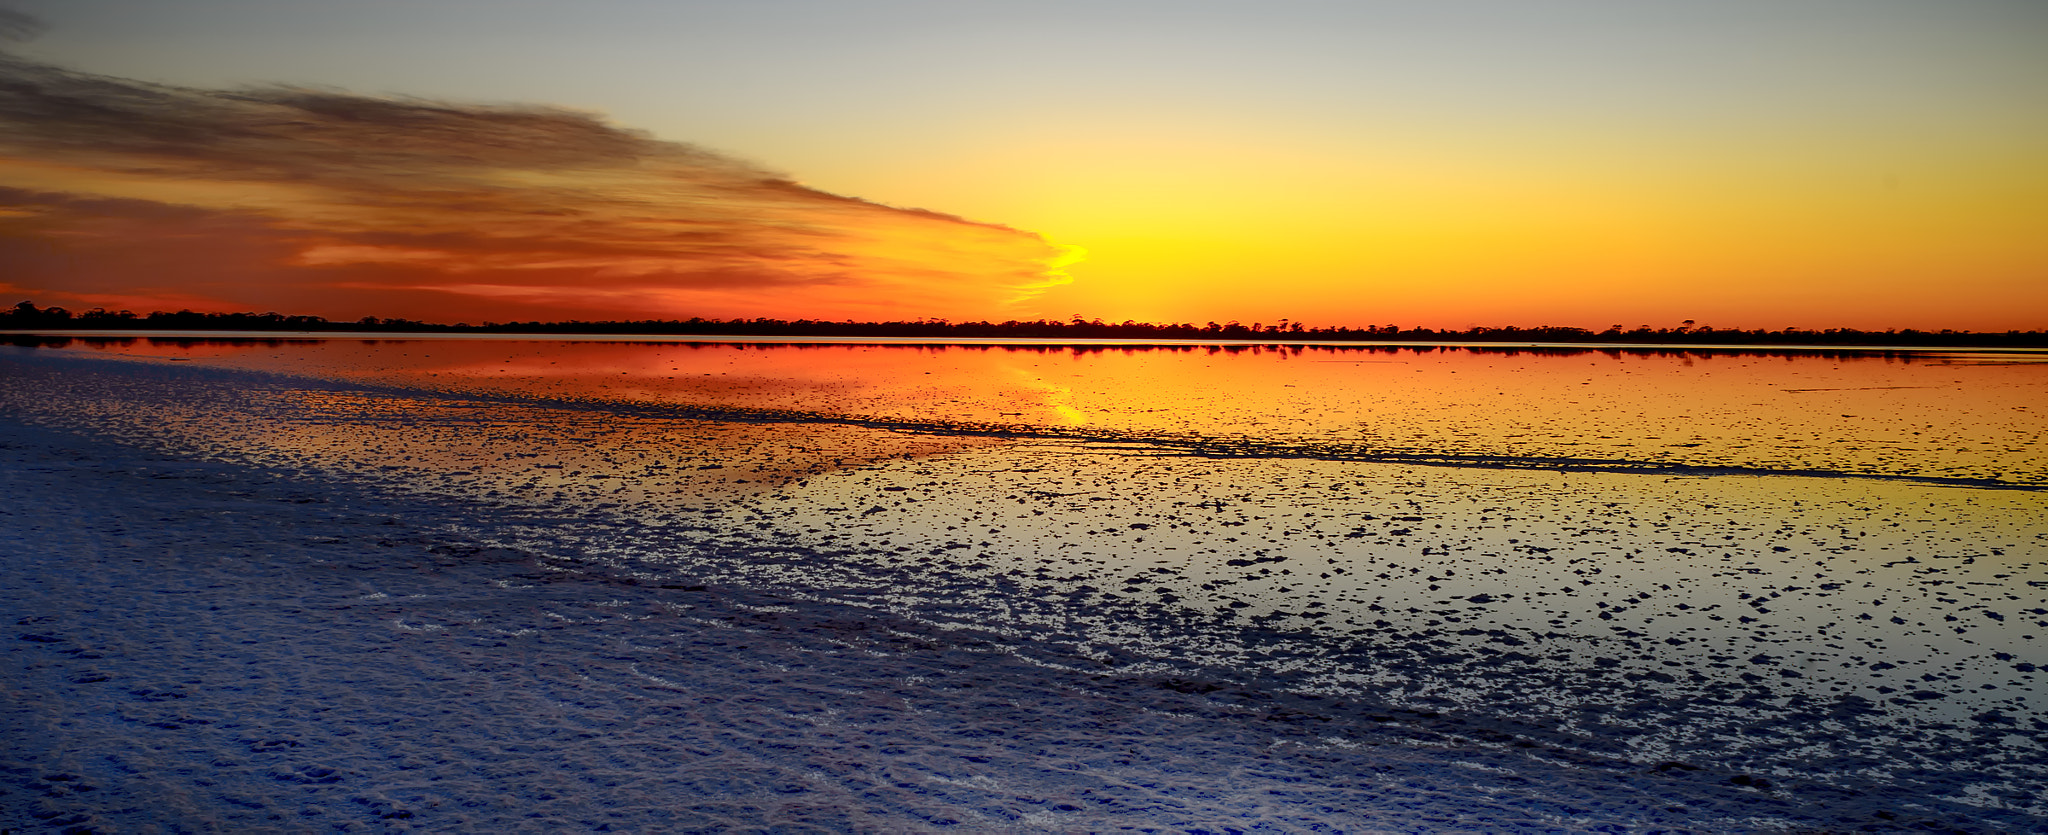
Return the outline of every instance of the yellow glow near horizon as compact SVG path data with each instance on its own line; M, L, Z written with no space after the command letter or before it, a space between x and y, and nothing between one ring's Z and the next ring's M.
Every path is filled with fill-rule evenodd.
M2048 208L2048 162L2014 143L1976 136L1948 137L1951 152L1932 152L1904 138L1853 144L1819 132L1735 142L1720 136L1664 145L1587 142L1576 150L1563 137L1503 148L1435 147L1416 136L1357 146L1252 135L1240 132L1168 141L1145 131L1078 140L1022 136L964 162L931 164L932 180L898 176L897 190L949 200L975 217L995 217L1089 249L1090 257L1072 268L1075 283L1047 291L1034 312L1059 318L1073 312L1116 320L1298 319L1320 324L1413 323L1458 327L1476 324L1670 325L1686 317L1728 326L2037 328L2048 311L2048 246L2027 227ZM2011 302L1986 308L1984 298L1999 293Z
M17 188L267 214L243 225L265 236L234 287L206 278L220 304L439 318L484 298L462 288L609 301L574 316L681 315L851 318L1086 318L1432 326L1674 324L1685 318L1731 327L2048 328L2048 109L2047 15L2033 5L1993 0L1682 4L1517 3L1089 4L1060 1L1020 7L794 2L805 29L781 6L609 3L601 16L531 4L298 4L261 17L116 0L66 9L34 49L116 87L144 77L188 86L136 94L210 102L91 122L0 125L50 135L0 176ZM208 270L172 263L164 287L116 287L151 252L141 244L86 283L52 259L13 283L64 295L191 291ZM320 111L321 129L297 135L296 94L205 92L265 77L429 97ZM275 159L219 151L250 132L207 130L204 121L251 105L274 96L257 133L291 139ZM685 188L649 175L637 150L667 141L674 178L717 156L724 174ZM100 134L134 134L120 174L79 161ZM546 101L573 109L506 122L462 101ZM148 174L175 137L195 137L191 165ZM40 244L80 238L51 237L28 206L0 209ZM258 276L287 247L321 272ZM80 107L10 109L30 121L73 118ZM503 307L462 316L568 315ZM438 250L430 236L474 238L473 247ZM795 200L779 174L825 192ZM323 198L298 165L330 173ZM449 130L413 134L418 119L449 120ZM662 272L661 261L687 249L689 268ZM594 27L572 45L554 34L571 25ZM442 28L485 15L503 26ZM374 199L351 191L365 177L379 183ZM714 227L727 245L689 245ZM379 121L409 107L415 122ZM143 216L115 220L147 233Z

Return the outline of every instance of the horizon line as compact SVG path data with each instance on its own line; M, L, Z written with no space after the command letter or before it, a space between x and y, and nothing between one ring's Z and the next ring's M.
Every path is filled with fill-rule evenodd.
M1236 319L1221 323L1111 321L1074 314L1066 318L955 321L941 317L870 321L760 317L580 320L433 323L399 317L368 316L338 322L319 315L242 312L153 311L146 314L93 308L78 314L59 306L39 308L30 300L0 310L0 330L28 332L110 330L334 332L348 330L367 333L563 333L618 334L725 336L729 335L922 337L1090 339L1157 341L1411 341L1435 338L1461 338L1480 342L1513 341L1591 342L1601 344L1642 337L1689 342L1730 337L1745 345L1764 338L1789 339L1796 345L1813 344L1816 337L1860 338L1884 336L1918 342L1927 338L1994 339L2048 344L2048 330L1981 331L1907 328L1719 328L1686 320L1678 327L1612 326L1602 330L1566 325L1475 325L1460 329L1397 325L1309 325L1286 317L1247 325Z

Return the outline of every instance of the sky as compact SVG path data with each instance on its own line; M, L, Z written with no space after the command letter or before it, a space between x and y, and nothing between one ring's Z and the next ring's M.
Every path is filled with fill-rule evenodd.
M1041 317L1451 327L1519 325L2044 329L2048 320L2048 5L2034 0L1613 0L924 2L609 0L0 0L0 189L0 294L71 307L264 311L453 321L712 317L1026 319Z

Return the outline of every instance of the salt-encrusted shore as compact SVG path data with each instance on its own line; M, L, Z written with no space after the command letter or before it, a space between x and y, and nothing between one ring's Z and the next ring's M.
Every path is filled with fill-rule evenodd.
M615 383L617 356L579 389L534 379L480 392L424 375L351 383L350 370L411 362L403 345L327 366L283 350L279 374L146 356L0 349L0 591L0 687L0 828L36 831L452 830L1093 831L2039 831L2043 770L2033 637L2041 610L2039 494L1877 478L1566 473L1331 460L1323 446L1248 449L1226 437L1202 455L1132 434L984 437L807 411L668 410ZM739 398L769 379L755 375L701 393Z
M1049 667L864 609L767 597L736 588L632 583L433 537L439 517L465 508L280 478L261 471L157 456L71 434L0 423L0 589L11 630L0 658L0 828L21 831L909 831L931 829L1250 831L1739 831L1826 825L1831 798L1737 785L1709 770L1551 757L1511 746L1470 746L1454 717L1392 716L1357 724L1313 701L1213 682L1122 680Z

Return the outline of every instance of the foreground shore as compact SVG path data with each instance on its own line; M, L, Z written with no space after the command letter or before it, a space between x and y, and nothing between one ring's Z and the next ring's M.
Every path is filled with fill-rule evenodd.
M2034 700L2035 492L1961 489L1873 472L1868 478L1421 467L1328 459L1325 446L1190 448L1132 434L1014 439L806 413L662 411L616 369L634 353L567 373L574 351L435 359L426 374L357 383L297 355L275 359L290 374L0 348L0 828L25 831L1978 831L2038 830L2041 726ZM642 380L695 369L707 394L749 397L773 379L743 370L738 350L669 357ZM915 362L870 384L927 386L937 354L880 355ZM509 393L442 380L502 375L513 358L528 377ZM810 400L871 390L834 383L798 389ZM1875 462L1917 477L1906 452Z
M1369 732L1335 723L1311 702L1207 682L1116 680L1035 664L863 610L763 597L727 587L652 586L565 571L517 553L468 548L421 533L445 507L388 503L220 465L165 459L54 432L6 424L0 489L16 499L0 515L6 552L0 583L15 633L3 658L8 705L0 722L0 827L126 831L660 830L665 831L1095 830L1312 831L1713 831L1787 829L1811 820L1812 801L1677 768L1645 768L1623 762L1554 762L1511 748L1463 748L1426 717L1392 717Z

